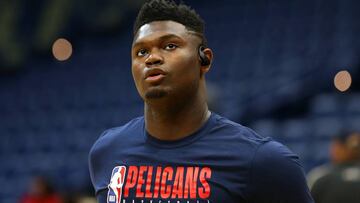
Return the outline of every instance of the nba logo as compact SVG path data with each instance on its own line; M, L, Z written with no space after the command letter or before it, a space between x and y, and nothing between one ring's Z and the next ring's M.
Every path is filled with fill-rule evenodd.
M124 166L116 166L113 170L111 176L110 182L108 186L108 190L107 203L120 203L121 201L122 194L122 190L124 183L125 179L126 167Z

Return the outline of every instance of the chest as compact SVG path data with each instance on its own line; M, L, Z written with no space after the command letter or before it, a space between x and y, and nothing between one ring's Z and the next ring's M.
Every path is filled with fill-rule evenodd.
M107 190L106 194L108 202L121 203L142 203L146 202L161 203L213 203L222 202L233 203L243 202L243 197L248 187L249 167L250 164L245 160L238 160L220 153L214 154L189 153L187 152L173 154L169 153L165 156L154 153L122 154L120 159L114 160L110 165L111 167L107 169L109 174Z

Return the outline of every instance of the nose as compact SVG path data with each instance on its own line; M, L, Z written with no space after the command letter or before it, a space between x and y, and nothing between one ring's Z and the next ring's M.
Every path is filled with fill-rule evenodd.
M162 56L161 56L157 53L151 53L145 61L145 64L148 66L160 65L163 64L163 60Z

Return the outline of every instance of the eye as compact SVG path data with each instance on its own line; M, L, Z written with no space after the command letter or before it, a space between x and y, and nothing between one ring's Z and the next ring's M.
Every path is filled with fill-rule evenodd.
M137 56L141 57L146 55L148 52L146 49L141 49L137 52Z
M166 45L165 48L167 50L172 50L178 47L178 46L172 43L170 43Z

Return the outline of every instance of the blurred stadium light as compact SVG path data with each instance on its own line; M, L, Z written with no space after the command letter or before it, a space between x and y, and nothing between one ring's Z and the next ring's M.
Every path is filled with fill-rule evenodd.
M334 84L337 89L342 92L343 92L347 91L350 87L352 82L352 80L351 76L349 72L344 70L337 73L334 79Z

